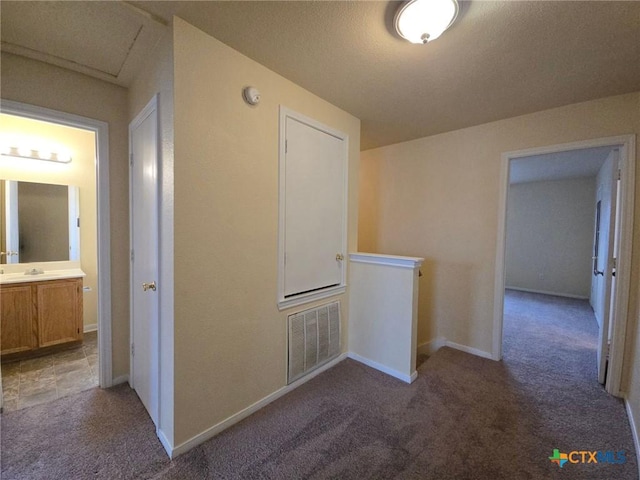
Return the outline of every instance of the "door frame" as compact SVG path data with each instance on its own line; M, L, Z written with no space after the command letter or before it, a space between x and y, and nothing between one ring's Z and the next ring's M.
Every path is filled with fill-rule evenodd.
M622 135L508 152L501 154L500 187L498 210L498 227L496 243L496 262L494 288L494 309L492 359L497 360L502 359L505 273L506 217L510 167L511 160L537 155L556 153L573 150L597 147L616 147L620 148L619 165L621 171L620 196L620 229L616 275L615 310L616 314L611 344L607 378L605 388L611 395L622 396L621 385L622 367L629 308L631 261L631 250L633 237L636 157L635 144L635 135Z
M104 388L111 387L114 383L112 369L112 328L111 305L111 289L110 206L109 173L109 124L99 120L28 104L3 99L0 106L0 112L8 114L90 131L95 134L96 161L97 228L98 304L98 340L99 344L98 353L99 362L98 373L99 387Z
M158 94L155 94L151 99L129 124L128 131L129 163L129 273L130 282L129 289L130 316L129 353L129 383L135 390L134 379L134 362L131 348L134 330L134 265L131 254L133 250L134 232L133 209L133 191L132 158L133 154L132 133L149 116L155 114L156 118L156 128L154 132L156 148L157 193L156 197L158 222L156 235L158 242L158 256L157 260L158 270L158 284L157 291L158 313L155 336L156 340L155 344L151 341L152 357L158 359L156 367L151 370L152 379L150 385L156 387L152 393L156 398L154 411L151 416L156 428L156 434L160 436L161 389L160 384L161 380L160 343L160 310L162 291L162 282L160 278L160 198L161 194L160 185L160 174L161 170L160 159L160 121L158 107Z

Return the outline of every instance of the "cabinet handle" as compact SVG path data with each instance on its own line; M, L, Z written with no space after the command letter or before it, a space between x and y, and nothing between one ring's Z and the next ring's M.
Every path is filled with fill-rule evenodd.
M156 284L154 280L153 282L147 283L142 283L142 287L145 292L149 290L156 291Z

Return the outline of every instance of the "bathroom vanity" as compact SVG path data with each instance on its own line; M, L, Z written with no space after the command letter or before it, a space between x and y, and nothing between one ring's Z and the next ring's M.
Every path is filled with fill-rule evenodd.
M80 208L78 187L13 180L0 180L0 209L3 219L0 229L0 354L3 360L42 354L57 348L80 343L83 338L83 280L85 273L81 270L80 253Z
M0 356L20 356L40 353L41 349L49 349L58 345L76 344L83 340L83 279L85 275L80 268L71 268L62 270L36 271L30 274L25 272L0 274Z

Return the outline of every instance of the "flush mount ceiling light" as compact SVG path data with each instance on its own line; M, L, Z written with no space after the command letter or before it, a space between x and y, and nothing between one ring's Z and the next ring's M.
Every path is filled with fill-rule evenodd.
M412 0L403 4L395 16L395 27L399 35L410 42L418 44L425 44L436 39L454 23L458 13L458 5L457 0Z

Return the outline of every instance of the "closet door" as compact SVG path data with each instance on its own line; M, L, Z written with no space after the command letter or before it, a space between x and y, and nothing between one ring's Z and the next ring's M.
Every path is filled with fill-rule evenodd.
M284 161L280 163L283 170L284 188L281 187L281 234L284 238L282 265L283 274L281 300L286 300L298 296L310 295L344 286L344 261L346 245L346 176L347 160L346 137L341 134L310 120L289 114L284 120L285 136L285 148Z

